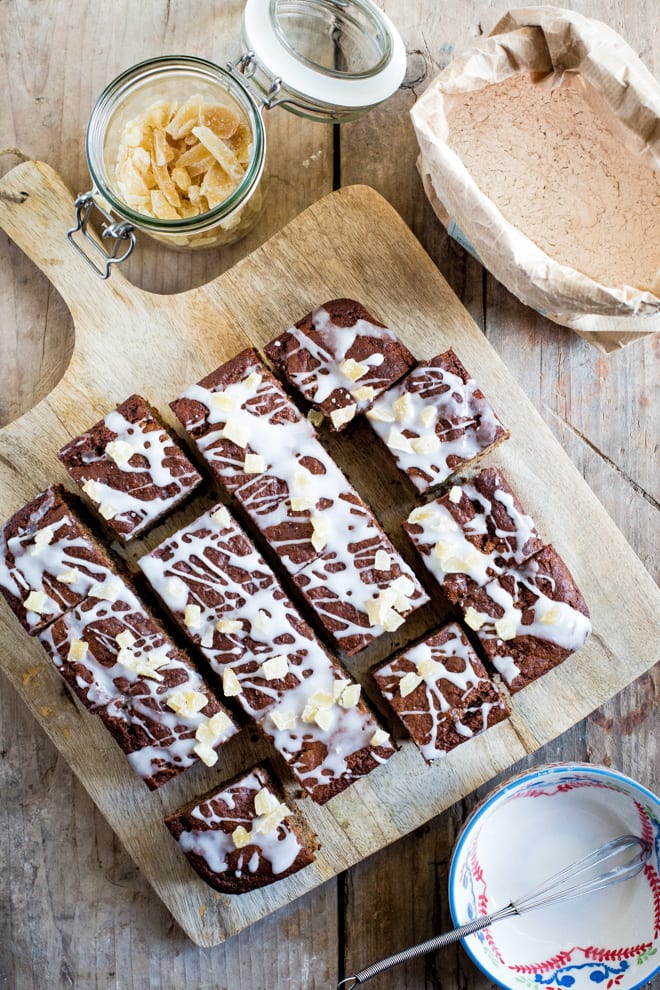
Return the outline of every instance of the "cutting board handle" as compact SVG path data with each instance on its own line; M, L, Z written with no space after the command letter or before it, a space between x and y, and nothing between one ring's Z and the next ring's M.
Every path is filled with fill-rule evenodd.
M104 282L92 270L67 239L67 230L75 226L76 214L73 195L56 172L47 164L37 161L26 161L15 167L0 180L0 226L46 275L65 300L76 322L83 313L92 318L97 307L100 292L123 298L139 292L114 268L110 279Z

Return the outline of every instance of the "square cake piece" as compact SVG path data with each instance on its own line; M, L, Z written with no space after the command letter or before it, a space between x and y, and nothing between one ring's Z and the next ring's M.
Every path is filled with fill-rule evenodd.
M175 440L165 428L153 408L140 395L132 395L102 420L60 450L57 455L75 482L87 496L95 510L102 516L111 532L125 543L141 534L186 498L201 483L202 478Z
M72 497L60 486L53 486L37 496L6 522L0 531L0 591L25 629L34 635L67 610L83 600L95 586L102 585L114 574L114 567L103 549L77 514Z
M564 561L552 546L545 546L541 551L516 568L512 567L482 587L473 588L463 601L465 623L476 632L486 654L503 678L512 693L516 692L562 662L583 646L591 631L588 607Z
M471 480L455 486L440 498L413 510L403 528L420 554L426 566L441 586L452 604L460 604L473 589L482 586L505 569L523 562L543 547L531 516L527 515L502 473L496 468L486 468Z
M366 411L377 396L407 373L415 364L415 358L391 330L374 318L360 303L350 299L335 299L314 310L268 345L264 351L276 368L306 399L322 412L333 430L340 430L359 413Z
M423 493L445 481L460 468L472 462L507 438L508 434L477 384L451 349L425 362L421 362L400 382L377 398L367 416L373 428L394 458L400 470L406 474L417 490Z
M257 724L287 764L301 785L317 804L324 804L387 761L397 750L388 735L361 697L361 688L336 662L317 667L312 676L302 681L295 690L287 692L280 700Z
M155 789L200 759L211 767L217 762L216 747L239 730L186 655L178 649L129 588L116 577L95 597L89 597L59 618L39 634L40 640L65 680L87 709L98 716L127 756L132 767L151 789Z
M509 708L458 625L453 622L418 644L373 669L372 674L380 691L401 721L427 763L443 756L462 743L508 717Z
M264 768L258 766L191 803L164 821L195 870L206 883L223 894L239 894L265 886L297 872L313 862L318 844L315 836L299 814L292 811L281 799L270 776Z
M356 506L352 530L339 525L335 537L328 540L328 548L315 560L294 574L293 580L327 631L346 655L351 656L364 648L376 637L399 628L410 613L428 601L428 596L412 571L367 510L359 517ZM336 535L344 534L344 546Z

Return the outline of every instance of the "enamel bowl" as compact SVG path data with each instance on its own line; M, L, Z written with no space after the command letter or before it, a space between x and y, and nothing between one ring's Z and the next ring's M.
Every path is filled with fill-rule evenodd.
M556 872L619 834L634 833L654 843L651 858L638 876L617 886L503 921L463 939L463 946L476 964L496 983L512 990L551 988L555 990L594 990L598 986L628 990L641 986L660 971L660 800L641 785L615 771L583 764L556 764L535 769L502 785L473 811L461 831L452 858L449 881L450 910L456 927L504 906Z

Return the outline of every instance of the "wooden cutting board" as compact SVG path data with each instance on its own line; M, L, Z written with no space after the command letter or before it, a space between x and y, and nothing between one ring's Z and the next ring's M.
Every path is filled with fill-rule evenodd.
M73 197L49 166L32 162L19 165L0 182L0 191L14 194L16 202L0 197L0 225L49 277L72 311L77 339L70 365L57 387L31 411L0 431L0 517L5 518L49 484L66 478L55 451L134 391L140 391L168 417L167 401L249 343L261 346L317 304L336 296L353 296L394 327L416 355L427 358L451 345L481 384L512 435L491 457L509 476L545 539L554 543L571 568L591 610L595 630L585 649L513 699L513 716L429 769L409 741L387 764L320 809L305 799L300 806L323 843L316 864L264 890L229 898L214 894L191 870L162 823L163 815L269 753L246 729L230 741L217 768L195 767L157 792L149 793L100 724L72 699L41 647L24 633L2 600L0 604L0 662L8 678L80 779L122 842L183 929L198 945L213 946L420 825L577 722L653 665L656 660L660 596L649 575L453 292L395 211L374 190L359 186L342 189L316 203L248 258L205 286L172 296L157 296L132 287L116 269L108 282L101 282L71 248L64 235L73 218ZM372 442L367 425L357 424L345 436L331 438L329 446L397 543L407 553L399 526L415 499ZM381 640L348 664L369 690L366 668L443 618L443 607L437 597L395 634ZM186 513L167 522L132 552L135 557L200 511L198 499Z

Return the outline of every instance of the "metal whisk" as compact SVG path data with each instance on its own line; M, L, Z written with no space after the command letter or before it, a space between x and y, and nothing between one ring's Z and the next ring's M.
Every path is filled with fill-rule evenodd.
M594 851L572 863L508 905L486 916L481 916L458 928L386 958L343 980L338 984L337 989L344 987L349 990L398 965L451 944L498 921L603 889L630 879L640 873L650 856L653 847L650 843L634 835L622 835L604 844ZM599 872L587 879L583 876L631 849L635 849L633 858L604 872Z

